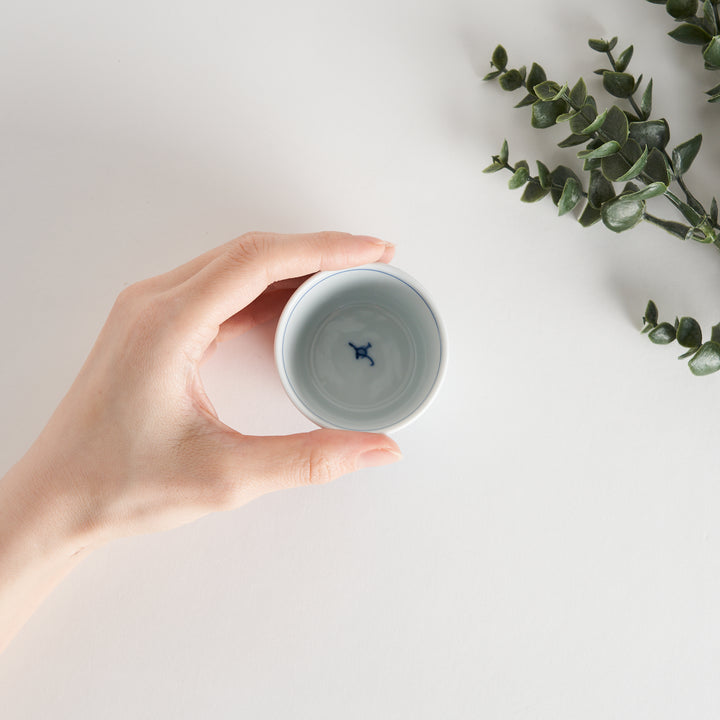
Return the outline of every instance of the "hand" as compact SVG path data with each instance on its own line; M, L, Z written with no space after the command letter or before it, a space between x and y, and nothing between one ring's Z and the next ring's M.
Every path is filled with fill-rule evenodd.
M278 315L292 291L309 273L392 259L393 247L377 239L334 232L292 235L253 232L242 236L167 273L131 285L120 294L76 380L25 457L0 482L0 548L0 608L2 612L3 568L6 582L17 581L17 568L28 562L39 566L38 547L46 547L48 555L72 557L118 536L163 530L188 522L213 511L233 509L261 494L283 488L326 482L359 468L393 462L401 457L396 443L385 435L324 429L285 437L253 437L240 434L219 420L202 386L198 367L219 342ZM3 542L21 554L3 564ZM44 542L35 541L40 528L44 528Z

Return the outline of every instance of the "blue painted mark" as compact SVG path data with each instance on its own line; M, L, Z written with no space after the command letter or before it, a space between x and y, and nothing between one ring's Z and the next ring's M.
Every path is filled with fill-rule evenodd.
M372 346L369 341L365 346L361 346L357 347L353 343L349 342L348 345L354 349L356 354L355 359L367 358L370 362L371 366L374 366L375 363L373 359L369 356L368 351Z

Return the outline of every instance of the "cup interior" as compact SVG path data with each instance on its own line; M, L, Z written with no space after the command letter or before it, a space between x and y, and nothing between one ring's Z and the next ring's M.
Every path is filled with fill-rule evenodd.
M311 278L296 291L281 316L276 339L276 358L283 383L293 401L308 417L322 426L354 430L386 432L404 425L419 414L430 401L439 383L444 365L443 330L437 313L415 281L400 270L383 264L374 264L339 271L319 273Z

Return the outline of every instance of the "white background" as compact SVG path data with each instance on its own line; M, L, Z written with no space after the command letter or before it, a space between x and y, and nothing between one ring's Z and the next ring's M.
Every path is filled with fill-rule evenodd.
M666 38L674 23L661 7L637 0L518 0L508 3L461 0L291 0L68 2L6 2L0 25L0 319L1 335L0 475L23 454L71 383L119 291L130 282L164 271L250 229L296 232L331 229L377 235L398 245L395 263L426 284L443 312L452 347L446 384L431 410L396 436L406 456L398 466L363 471L326 486L278 493L172 532L116 542L87 559L46 602L0 659L0 712L3 718L199 718L548 718L717 718L720 713L720 484L718 445L720 375L695 379L672 347L655 347L639 331L646 300L656 299L663 319L692 314L707 328L720 319L720 255L711 247L684 243L648 225L618 236L598 226L585 230L548 202L525 206L507 187L507 174L481 174L507 136L513 160L577 163L572 152L555 147L567 128L534 131L513 97L481 79L496 42L503 41L515 66L537 60L560 82L582 75L605 104L594 70L603 60L586 47L586 38L616 35L636 49L630 70L655 78L655 115L669 118L675 143L706 130L704 149L688 179L706 204L718 182L720 108L705 104L702 92L719 81L703 70L698 50ZM272 326L223 347L203 373L221 419L246 432L291 432L311 427L285 397L271 361Z

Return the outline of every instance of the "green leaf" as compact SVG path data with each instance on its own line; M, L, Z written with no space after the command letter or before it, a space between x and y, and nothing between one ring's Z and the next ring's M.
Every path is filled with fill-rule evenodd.
M530 203L538 201L545 197L549 193L549 189L543 188L537 180L531 179L527 184L521 197L521 201Z
M509 156L509 149L508 142L505 138L504 140L498 157L501 163L507 163Z
M553 126L556 122L557 117L567 111L567 103L562 99L553 101L538 101L533 104L532 108L531 125L539 130Z
M720 36L716 35L712 39L703 52L703 58L707 64L715 68L720 67Z
M528 162L524 160L519 160L521 161L517 161L515 165L516 169L522 167L529 171L529 166Z
M711 95L715 95L719 93L720 93L720 84L718 84L718 85L714 87L707 91L706 90L706 94Z
M720 344L720 323L717 323L719 324L714 325L711 330L711 340Z
M653 181L658 181L663 183L668 186L671 179L669 170L664 156L657 148L652 148L649 153L647 163L645 167L645 174L649 176Z
M536 63L534 61L527 76L527 80L526 84L529 91L533 92L534 87L542 82L546 81L547 77L543 67Z
M596 120L597 116L597 112L595 100L589 95L585 102L576 114L570 121L570 128L573 133L580 134L587 134L583 132L586 127Z
M577 145L584 144L590 140L591 140L591 137L587 135L576 134L572 134L566 138L558 144L559 147L564 148L572 147Z
M583 78L580 78L570 92L570 104L576 107L582 107L587 97L587 88Z
M483 171L483 173L492 173L497 172L503 169L504 165L499 162L493 162L492 164L486 167Z
M567 91L567 84L560 86L555 81L547 80L533 87L534 94L542 101L552 101L557 100Z
M651 77L641 98L640 109L642 115L642 119L648 119L650 116L652 108L652 101L653 81Z
M601 218L601 213L599 209L593 207L590 203L586 203L585 207L578 221L583 227L588 227L598 222Z
M577 154L578 158L603 158L615 153L620 149L620 145L615 141L608 141L597 148L588 150L582 151Z
M669 125L664 118L657 120L649 120L642 122L633 122L629 124L629 137L636 141L641 146L646 145L650 148L664 149L669 141L670 135Z
M508 60L508 56L506 50L502 45L498 45L493 52L491 60L492 64L500 70L504 70L506 68Z
M520 187L526 183L530 177L527 168L521 166L517 168L510 179L507 186L511 189L516 189Z
M603 86L608 93L616 97L623 98L627 98L632 95L635 85L635 79L632 75L622 72L608 71L603 74Z
M616 180L619 182L624 182L638 177L644 170L648 156L648 148L646 146L639 157L630 168L630 169Z
M677 340L680 345L687 348L696 348L702 344L702 331L700 325L694 318L688 317L681 317L677 331Z
M524 98L517 103L514 107L519 108L525 107L533 104L536 100L535 94L526 94Z
M613 50L617 44L618 38L616 37L612 37L608 42L608 50Z
M694 226L698 226L702 221L702 216L696 211L688 204L681 201L677 203L677 207L689 223Z
M698 0L667 0L666 7L667 12L676 19L684 18L695 15L698 7Z
M628 66L632 57L634 51L634 47L632 45L622 52L616 61L616 70L619 72L623 72Z
M661 182L654 182L636 191L627 194L623 193L623 197L636 199L637 200L645 200L664 194L667 190L667 185Z
M655 326L658 324L658 310L656 305L653 300L649 300L643 318L643 322Z
M612 183L607 180L599 170L595 170L591 172L588 190L588 201L591 206L598 209L606 202L615 197L615 191Z
M685 23L680 25L674 30L667 34L682 43L700 45L704 45L711 40L712 36L702 28L695 25Z
M716 34L719 30L713 9L713 3L710 2L710 0L705 0L703 4L703 14L705 22L707 27L710 28L712 33Z
M698 376L702 376L710 374L720 370L720 344L712 340L703 344L695 355L691 359L688 364L692 373Z
M503 90L509 91L513 91L522 86L523 82L521 73L515 69L511 69L499 77L499 83Z
M644 153L638 144L633 140L628 140L623 147L621 152L601 160L601 169L606 178L613 182L623 182L631 179L636 176L631 171L636 170L635 165L642 157Z
M648 335L649 339L656 344L668 344L674 341L676 336L676 331L674 326L666 322L664 322L657 325Z
M715 197L713 197L711 202L710 211L710 219L713 224L717 224L718 218L718 205L717 201Z
M502 72L503 71L499 71L495 70L497 71L492 71L486 74L482 79L485 81L494 79L499 76Z
M551 191L552 199L555 205L559 204L563 190L568 178L572 178L581 186L578 176L567 166L560 165L553 170L550 175L552 186Z
M698 153L702 142L702 134L699 134L689 140L677 146L672 152L672 162L674 173L679 178L687 172Z
M601 210L602 220L606 227L613 231L618 233L630 229L639 223L643 218L645 207L645 201L635 199L631 197L618 197L603 204Z
M582 195L582 189L579 182L574 177L570 177L566 179L558 205L559 215L564 215L575 207L579 201Z
M598 52L604 53L609 50L609 45L607 41L600 39L589 39L588 44L590 48Z
M608 113L607 108L604 112L599 115L586 127L581 129L581 133L585 135L589 135L599 129L604 123Z
M614 104L608 111L606 119L602 126L602 130L609 140L614 140L622 146L627 142L629 135L629 127L627 118L624 112Z
M657 225L665 230L674 236L684 240L686 237L688 232L693 230L693 228L687 225L680 223L657 218L653 220L653 224Z
M538 178L540 183L543 188L549 189L551 183L550 172L545 164L538 160L536 162L538 169Z

